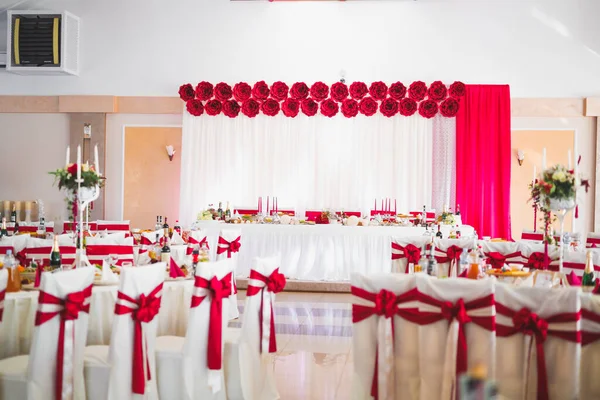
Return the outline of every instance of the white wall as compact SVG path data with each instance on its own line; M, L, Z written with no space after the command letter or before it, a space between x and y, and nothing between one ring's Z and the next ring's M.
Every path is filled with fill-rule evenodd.
M66 148L69 142L69 114L0 114L0 142L2 146L2 153L0 157L0 199L5 200L32 200L43 199L47 221L63 221L66 216L66 205L63 195L53 183L55 178L47 173L64 166Z
M348 80L385 81L442 80L446 82L461 80L467 83L497 83L510 84L513 97L586 97L600 94L600 0L457 0L306 2L233 1L227 0L126 0L79 1L69 0L46 0L41 3L41 8L70 11L82 18L81 47L82 77L23 77L0 72L0 94L56 95L61 94L176 95L179 85L188 81L195 83L201 80L234 82L265 80L269 82L280 79L289 82L322 80L330 83L338 79L340 69L346 69Z

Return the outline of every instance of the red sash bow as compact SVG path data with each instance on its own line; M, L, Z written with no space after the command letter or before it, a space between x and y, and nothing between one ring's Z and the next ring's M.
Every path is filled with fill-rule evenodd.
M406 258L407 262L406 273L408 273L408 264L418 264L421 257L421 250L416 246L412 244L407 244L406 246L402 246L392 241L392 260ZM398 252L394 252L395 249Z
M458 261L463 251L463 249L458 246L454 245L452 245L445 251L441 249L438 249L439 252L444 253L445 253L445 256L435 256L437 262L439 263L443 263L455 261Z
M191 255L193 253L193 249L195 245L198 245L201 249L204 244L206 244L207 249L210 249L206 236L200 241L199 241L191 236L189 236L188 241L188 246L186 252L187 255Z
M0 290L0 322L2 322L4 307L4 302L6 294L6 290L2 290L1 292Z
M238 237L234 240L230 242L220 236L218 239L218 243L217 254L221 254L227 251L227 257L231 259L231 253L239 252L241 245L240 243L241 237Z
M163 284L161 283L147 295L141 294L137 300L121 292L118 292L115 308L115 313L118 315L131 314L134 324L133 352L132 357L132 392L136 394L144 394L145 390L146 382L151 379L150 367L147 354L147 341L142 328L142 323L148 323L152 321L159 311L161 303L161 295ZM130 303L129 305L119 303L119 300Z
M521 254L520 252L516 252L509 254L505 255L499 252L491 252L487 254L488 258L488 261L494 269L501 269L505 264L507 260L507 259L511 259L515 257L519 257Z
M25 267L27 266L27 255L25 249L23 249L15 254L15 258L18 260L19 264Z
M210 280L197 276L195 278L195 289L201 289L192 296L191 308L198 307L209 294L212 299L210 307L210 314L208 334L207 353L207 360L208 368L212 370L220 370L222 366L222 300L231 295L232 291L231 283L232 277L231 272L220 280L215 276Z
M545 357L544 348L544 343L548 335L561 338L576 343L581 343L581 331L561 331L549 329L549 323L560 323L575 322L581 319L581 313L564 313L555 315L544 319L524 307L520 311L515 311L501 304L496 304L496 310L498 314L511 318L514 326L497 325L497 336L502 337L507 337L519 333L525 335L532 336L535 341L537 358L537 400L545 400L549 399Z
M495 331L495 317L493 314L488 316L480 316L468 315L468 311L494 306L495 303L493 294L465 303L462 298L455 303L441 301L427 295L420 293L420 301L429 305L440 308L440 312L420 312L417 324L426 325L445 319L450 323L455 319L458 323L458 337L456 361L456 372L457 376L467 371L468 350L465 332L465 324L472 322L485 329L491 331Z
M265 287L269 293L270 292L274 294L281 292L285 288L286 282L285 276L279 272L279 268L276 268L268 278L253 269L250 271L249 282L247 289L247 296L253 296L261 292L261 301L259 315L260 337L260 351L263 352L263 345L262 341L263 335L264 301ZM270 307L269 348L268 352L273 353L277 352L275 325L274 319L273 304L271 300ZM252 280L259 281L258 286L251 284Z
M584 331L585 327L582 327L582 345L584 346L588 344L592 343L600 339L600 332L593 332L585 330ZM598 314L589 310L581 308L582 321L586 321L587 320L595 323L600 324L600 314Z
M358 287L352 286L351 291L352 295L374 303L374 307L366 306L358 304L352 304L352 323L358 323L374 315L391 319L392 329L394 333L393 315L397 315L411 322L417 323L418 311L417 307L411 308L399 308L397 305L418 300L419 293L416 287L403 294L396 296L393 292L383 289L378 293L372 293ZM371 395L378 400L378 350L376 350L376 355L374 372L372 380Z
M528 260L525 265L525 267L532 269L540 270L544 270L545 261L545 257L544 253L540 252L534 252L529 256Z
M44 291L40 291L38 299L38 310L36 314L35 325L39 326L59 315L60 319L56 363L55 390L55 398L61 400L62 396L64 373L65 344L66 321L77 321L80 312L89 313L89 304L88 300L92 292L92 287L91 285L81 291L70 293L63 299L57 297ZM54 311L42 311L44 305L59 306L53 307ZM68 339L73 341L73 345L75 339L73 326L72 332ZM74 347L70 346L71 350ZM74 355L70 354L71 358Z

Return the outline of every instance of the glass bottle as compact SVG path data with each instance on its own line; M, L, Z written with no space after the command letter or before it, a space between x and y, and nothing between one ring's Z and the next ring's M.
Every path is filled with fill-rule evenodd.
M439 223L437 226L437 230L436 237L440 239L443 239L443 233L441 231L441 226Z
M427 261L427 274L431 276L437 276L437 263L434 256L435 252L435 247L433 243L431 243L430 249Z
M13 207L10 218L10 222L13 224L15 224L17 221L16 205L14 204L13 203Z
M61 258L60 251L58 243L58 236L54 236L52 250L50 256L50 269L52 270L59 269L61 266Z
M179 222L177 219L175 223L173 230L174 229L175 233L176 232L180 235L182 234L181 229L181 225L180 227Z
M222 203L220 201L219 204L217 211L217 214L218 220L223 220L224 216L222 207Z
M592 251L588 250L586 257L586 263L585 268L582 279L582 287L595 287L595 275L593 262Z
M12 253L12 249L8 249L4 258L4 267L8 272L8 279L6 291L9 292L17 292L21 290L21 279L16 260Z
M0 230L0 238L8 236L8 232L6 224L6 217L3 217L2 220L2 226Z
M225 220L228 221L231 219L231 212L229 202L227 202L227 204L225 212Z
M476 248L474 245L474 247L470 252L468 257L468 261L469 267L467 274L467 278L472 279L478 279L480 272L480 265L479 256Z
M170 254L169 237L167 236L166 235L164 245L161 249L161 259L160 257L161 262L166 262L168 268L169 266L171 256Z

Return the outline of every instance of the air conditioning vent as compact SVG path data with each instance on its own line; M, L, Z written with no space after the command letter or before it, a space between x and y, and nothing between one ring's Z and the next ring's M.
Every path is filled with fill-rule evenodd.
M8 34L6 65L9 72L26 75L79 75L79 19L68 12L56 13L33 11L8 11Z

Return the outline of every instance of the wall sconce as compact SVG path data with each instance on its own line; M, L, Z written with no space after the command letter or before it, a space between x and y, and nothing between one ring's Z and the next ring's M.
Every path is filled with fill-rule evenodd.
M524 150L518 149L516 153L517 158L519 166L522 166L522 164L525 158L525 152L523 151Z
M86 123L85 122L83 131L84 133L84 139L91 139L92 131L92 126L90 123Z
M171 144L166 146L166 151L168 155L170 161L172 161L175 153L176 152Z

